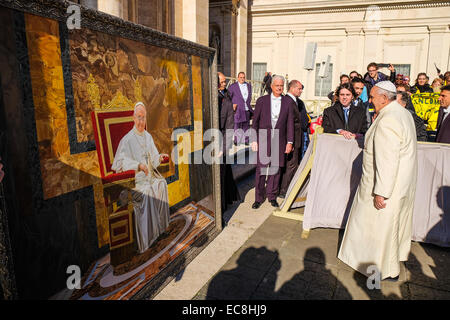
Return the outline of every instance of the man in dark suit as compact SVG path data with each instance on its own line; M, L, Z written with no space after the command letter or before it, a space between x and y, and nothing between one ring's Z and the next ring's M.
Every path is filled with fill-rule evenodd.
M280 198L284 198L288 189L290 183L298 167L301 157L301 152L303 147L304 133L307 132L309 121L304 104L299 98L303 90L303 85L297 80L291 80L288 85L288 92L286 96L291 98L290 105L292 109L294 118L294 150L286 156L286 164L282 173L281 184L279 195Z
M218 72L218 96L219 118L219 128L222 134L223 138L223 153L226 155L228 151L231 147L232 141L232 135L229 134L230 130L234 129L234 119L235 109L232 103L229 93L226 88L226 79L224 75L220 72Z
M272 91L271 90L272 73L270 72L266 72L264 77L263 80L264 86L264 90L270 95Z
M367 130L366 110L354 105L352 102L356 95L352 85L349 83L345 83L338 86L337 93L338 101L333 105L324 110L323 121L322 125L325 133L335 133L343 135L347 139L355 138L357 134L364 134Z
M223 98L224 98L226 91L227 93L226 84L226 78L224 74L220 72L218 72L218 103L219 111L220 109L221 110ZM220 111L219 112L220 115Z
M372 117L374 112L373 110L373 106L370 105L369 101L364 102L361 98L361 96L363 92L365 87L365 82L360 78L356 77L351 80L351 83L355 92L355 97L353 101L354 105L364 109L366 112L367 128L369 128L372 122Z
M236 111L234 117L235 143L236 145L244 142L248 145L249 138L247 134L250 124L250 119L253 114L253 110L250 105L251 101L252 89L250 84L245 81L245 73L241 71L238 75L238 82L234 83L229 87L228 91L229 93Z
M251 207L256 210L264 202L266 195L272 206L279 207L276 198L278 193L280 177L280 168L285 166L285 154L289 154L293 150L294 134L293 110L291 107L292 99L289 97L282 96L285 79L281 76L275 76L272 81L272 94L263 96L258 99L256 103L252 129L252 150L257 153L257 161L255 185L255 201Z
M225 77L222 73L218 72L218 82L219 118L219 128L222 134L223 140L222 150L223 154L222 158L222 162L220 166L221 192L222 224L223 228L226 224L224 217L224 213L227 209L227 207L235 201L240 201L241 199L236 183L234 179L231 165L232 161L228 156L232 143L234 124L234 111L232 102L226 89L226 81Z
M450 110L450 85L442 86L439 99L440 103L440 108L438 117L437 130L437 135L436 142L441 143L450 143L450 114L449 116Z

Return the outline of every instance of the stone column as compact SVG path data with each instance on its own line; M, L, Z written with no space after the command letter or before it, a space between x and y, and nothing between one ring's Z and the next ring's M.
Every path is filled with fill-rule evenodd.
M276 31L277 37L275 40L274 56L273 63L272 72L278 75L282 75L284 78L289 72L288 68L289 46L289 39L290 31L281 30L283 31Z
M247 72L247 24L248 16L247 4L247 0L241 0L240 5L238 9L238 13L236 17L237 21L236 28L236 64L237 72L242 72L240 71ZM249 74L245 76L249 79L253 76Z
M448 63L448 57L450 45L449 35L448 37L449 30L448 26L444 25L437 26L428 26L429 34L429 40L428 55L427 68L426 72L430 77L430 84L435 77L437 77L437 73L434 63L441 69L442 74L446 72L449 68Z
M355 70L360 73L364 74L367 64L364 67L364 60L363 62L364 54L364 39L361 27L357 27L353 28L347 28L346 31L347 36L346 39L346 72L350 73L351 71Z
M209 6L207 0L183 0L183 38L203 45L208 46L209 42Z
M304 65L305 53L306 44L305 46L305 30L295 30L292 34L290 41L292 42L291 46L292 50L291 58L292 60L289 65L289 78L298 80L302 82L306 87L306 80L307 70L303 69Z
M174 0L174 15L173 13L174 21L174 35L178 37L183 37L183 0Z
M118 17L123 18L123 0L99 0L97 1L98 5L98 10Z
M363 76L367 70L367 65L371 62L380 62L378 61L377 60L377 50L382 48L378 48L378 30L370 29L364 29L364 54L363 67L360 72Z

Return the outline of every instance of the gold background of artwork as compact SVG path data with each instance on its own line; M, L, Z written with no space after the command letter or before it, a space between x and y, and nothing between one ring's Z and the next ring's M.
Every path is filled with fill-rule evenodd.
M131 101L143 100L147 107L147 127L154 139L159 152L171 154L173 144L171 137L174 128L191 124L191 107L187 58L185 54L124 39L85 29L70 32L70 52L77 133L78 142L93 140L94 136L90 115L95 106L91 101L88 91L88 80L91 73L99 89L99 104L107 106L118 92ZM97 151L92 151L75 154L70 153L60 41L59 26L57 21L25 13L26 31L40 161L44 199L48 199L89 186L93 185L99 248L109 243L109 228L104 203ZM194 135L202 137L202 102L201 59L193 55L192 60L193 108L194 112L194 132L176 137L185 151L189 141L194 151L203 149L202 139L194 139ZM170 207L190 197L189 165L181 163L178 167L179 179L168 185ZM170 175L175 173L174 163L170 160Z

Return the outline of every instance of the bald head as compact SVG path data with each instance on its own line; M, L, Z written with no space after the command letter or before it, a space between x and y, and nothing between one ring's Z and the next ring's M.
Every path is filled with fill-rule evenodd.
M216 73L218 74L218 90L222 90L221 91L225 89L226 87L226 79L224 74L220 72Z
M297 80L293 80L289 82L288 87L288 93L289 93L296 97L300 97L301 94L303 90L303 86L301 82Z

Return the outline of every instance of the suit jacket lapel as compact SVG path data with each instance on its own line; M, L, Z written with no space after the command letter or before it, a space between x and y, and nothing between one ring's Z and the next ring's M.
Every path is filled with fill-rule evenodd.
M350 123L350 120L353 116L356 111L356 109L357 107L353 105L353 104L352 102L349 112L348 119L348 123Z
M441 124L443 116L444 112L443 114L443 109L441 108L440 107L438 115L437 126L436 130L439 130L442 124L442 122ZM448 119L448 116L447 117Z
M345 124L345 118L344 113L342 107L342 105L340 104L339 104L335 105L335 106L337 113L342 121L343 124Z
M439 129L440 129L450 122L450 115L446 115L448 116L444 119L439 127ZM443 112L444 111L440 110L442 112L442 116L440 117L443 117Z
M264 112L269 116L264 118L268 119L268 124L270 125L270 129L272 127L271 116L271 95L268 95L263 97L267 97L266 100L267 102L265 104L267 110Z

